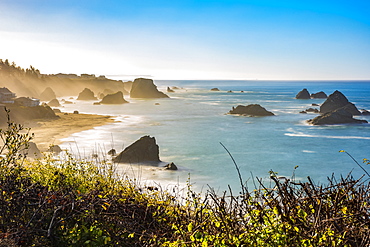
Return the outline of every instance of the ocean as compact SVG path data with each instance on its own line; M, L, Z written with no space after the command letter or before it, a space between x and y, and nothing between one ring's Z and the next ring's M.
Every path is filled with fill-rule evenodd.
M361 163L364 158L370 158L370 124L355 124L324 126L310 126L305 121L314 118L317 114L302 114L298 112L322 103L325 99L296 100L295 95L305 87L311 93L323 91L328 95L338 90L360 109L370 110L370 81L192 81L154 81L160 90L166 92L167 87L178 86L174 93L168 93L170 99L132 99L125 97L130 103L121 105L92 105L93 101L83 101L71 100L75 103L59 108L66 113L77 110L81 113L112 115L117 122L75 134L63 140L62 146L83 157L90 157L93 153L106 154L112 147L119 152L142 136L147 135L155 137L160 150L160 157L163 163L156 165L117 165L117 173L131 173L139 180L145 183L153 183L165 188L190 183L195 190L204 191L210 187L218 191L227 190L229 185L233 191L239 191L240 183L233 161L221 143L228 149L240 170L243 180L251 190L257 177L267 182L271 170L280 176L304 182L309 175L316 184L327 184L327 178L333 175L337 177L346 176L350 173L357 179L365 173L347 154L339 151L344 150L354 157L370 173L370 166ZM235 105L259 104L276 115L267 117L251 117L229 115L225 114ZM180 170L170 171L159 168L173 161ZM355 116L370 122L370 116ZM209 90L215 87L220 88L218 92Z

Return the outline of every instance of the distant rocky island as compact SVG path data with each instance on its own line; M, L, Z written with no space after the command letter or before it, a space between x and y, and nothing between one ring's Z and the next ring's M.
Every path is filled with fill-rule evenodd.
M240 105L239 105L235 108L236 107L232 107L232 110L229 111L228 114L234 114L248 116L256 117L259 116L272 116L275 114L271 112L266 110L265 108L258 104L251 104L246 106Z
M154 83L152 79L138 78L133 81L130 93L130 97L133 98L169 98L169 96L162 92L158 91L157 87Z
M355 105L348 100L344 94L337 90L328 96L322 91L314 94L310 94L306 88L305 88L296 95L295 99L326 99L324 103L321 105L319 110L315 108L310 108L300 112L301 113L306 113L311 112L321 114L314 118L306 121L310 124L315 125L323 125L344 124L348 124L355 123L353 124L363 123L367 123L367 120L356 119L352 116L361 115L365 115L368 113L366 111L360 112ZM311 105L320 106L315 104Z
M127 103L129 102L125 100L122 92L120 91L118 92L113 94L109 94L103 97L99 104L122 104Z

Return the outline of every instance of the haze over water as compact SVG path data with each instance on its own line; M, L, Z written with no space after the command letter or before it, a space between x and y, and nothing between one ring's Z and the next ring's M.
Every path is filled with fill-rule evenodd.
M182 89L169 93L170 99L156 99L146 100L125 98L131 103L122 105L92 105L93 101L77 101L72 105L65 105L61 111L72 112L76 110L82 113L94 113L114 116L119 122L79 133L67 138L62 146L77 151L83 156L88 156L94 153L105 153L113 147L119 152L144 135L154 136L160 148L160 157L163 162L162 166L169 162L173 162L179 167L179 171L167 171L147 166L140 166L139 173L141 180L152 179L163 184L185 183L189 176L197 189L201 189L208 185L217 189L226 190L228 185L238 191L239 183L236 170L230 157L220 144L224 144L231 153L240 168L243 178L252 188L251 177L268 178L270 169L280 176L291 177L296 166L295 174L296 180L306 181L308 175L317 183L326 183L326 177L333 174L346 176L350 171L356 177L360 177L364 172L345 154L338 151L345 150L362 163L362 158L370 158L370 124L321 126L310 126L304 121L314 118L317 114L300 114L299 112L311 107L313 103L318 104L324 103L324 99L297 100L293 97L305 87L312 93L323 91L328 95L339 89L359 109L370 109L370 101L367 96L370 91L370 81L327 81L323 82L303 81L154 81L164 92L167 86L176 86ZM269 117L250 117L225 115L231 108L240 104L259 104L277 115ZM370 116L356 116L357 118L370 121ZM209 90L217 86L221 91L216 93ZM128 167L118 166L127 171Z

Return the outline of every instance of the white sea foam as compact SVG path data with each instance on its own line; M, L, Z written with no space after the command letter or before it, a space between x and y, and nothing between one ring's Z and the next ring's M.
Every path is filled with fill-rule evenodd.
M299 137L318 138L337 139L357 139L366 140L370 140L370 137L358 136L340 136L326 135L310 134L297 131L296 131L291 128L287 129L290 133L285 133L284 135L288 136Z

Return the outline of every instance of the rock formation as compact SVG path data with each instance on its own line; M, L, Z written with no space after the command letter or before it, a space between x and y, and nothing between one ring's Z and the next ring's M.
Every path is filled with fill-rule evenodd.
M138 78L134 80L130 93L130 97L133 98L168 98L168 95L167 95L162 92L158 91L157 87L151 79L139 78Z
M100 104L122 104L127 103L129 102L125 100L121 91L116 92L118 93L113 94L109 94L104 97L100 102Z
M307 89L305 88L299 92L296 96L295 98L298 99L310 99L311 96L310 95Z
M22 150L21 153L26 156L30 158L36 159L37 158L41 158L42 156L42 155L36 144L33 142L29 142L27 148L26 146L22 146Z
M308 112L315 113L319 113L319 110L315 108L309 108L305 110L300 112L301 113L310 113Z
M345 109L345 107L343 107L333 111L325 113L313 119L309 120L308 119L308 123L315 125L325 125L338 124L359 123L367 123L367 121L365 120L354 119L352 114Z
M113 149L109 150L107 154L111 156L116 156L116 150L112 148Z
M311 98L317 98L322 99L327 98L326 92L325 94L323 91L319 91L321 92L311 94Z
M361 112L359 112L356 106L348 101L348 100L342 93L337 90L335 92L331 94L321 106L320 109L320 113L325 113L336 110L342 107L346 106L346 111L347 111L353 115L361 115Z
M275 115L273 113L268 111L264 108L261 106L257 104L253 104L245 106L242 105L238 105L235 109L233 106L232 110L229 111L229 114L237 114L251 116L271 116Z
M39 97L41 101L51 101L51 100L56 98L56 95L54 91L49 87L47 87L40 95L40 97Z
M211 91L221 91L217 88L212 88Z
M173 93L176 92L169 87L167 87L167 92L169 93Z
M154 137L146 136L144 136L126 148L113 159L114 162L123 163L130 163L151 162L161 162L159 158L159 148Z
M367 115L365 116L370 115L370 112L365 109L362 109L361 112L362 115Z
M61 153L62 151L62 150L59 145L51 145L47 151L50 152L57 154Z
M78 100L96 100L98 99L94 96L94 92L87 88L86 88L81 92L80 93L77 99Z
M168 164L165 166L166 171L167 170L178 170L177 166L172 162Z
M59 107L60 105L59 101L57 99L53 99L48 103L47 104L48 106L53 107Z

